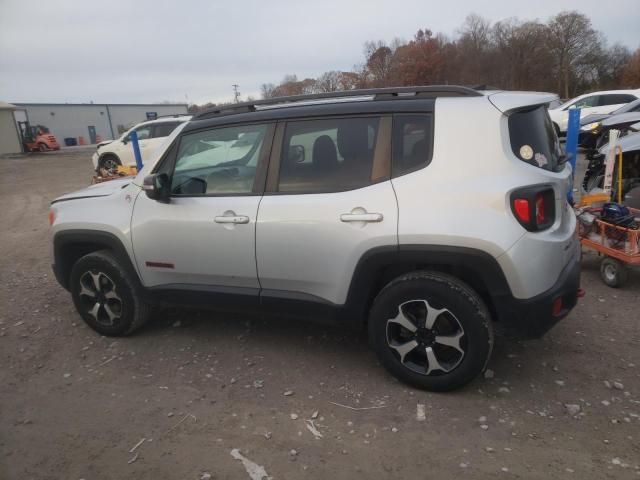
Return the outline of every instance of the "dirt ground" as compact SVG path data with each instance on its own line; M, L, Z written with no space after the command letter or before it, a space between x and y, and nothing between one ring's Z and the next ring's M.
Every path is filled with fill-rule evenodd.
M634 271L625 289L613 290L600 283L597 256L585 256L582 284L588 294L570 315L541 340L521 342L499 337L489 366L495 376L478 379L463 390L447 394L432 394L408 388L383 371L362 335L300 322L247 318L185 310L166 312L135 336L118 340L98 336L76 315L69 294L56 283L50 268L47 214L49 202L59 194L86 186L91 173L89 149L0 159L0 315L0 479L260 479L258 465L273 479L469 478L540 479L561 478L602 479L640 478L640 273ZM416 418L419 407L424 404L424 421Z

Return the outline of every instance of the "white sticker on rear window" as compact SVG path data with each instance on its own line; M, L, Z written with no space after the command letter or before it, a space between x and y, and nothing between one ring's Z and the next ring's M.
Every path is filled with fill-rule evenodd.
M545 155L540 153L536 153L535 156L535 160L537 164L539 167L543 167L548 164L548 161Z
M530 160L532 159L534 154L533 150L530 145L523 145L522 147L521 145L519 152L522 159L526 160Z

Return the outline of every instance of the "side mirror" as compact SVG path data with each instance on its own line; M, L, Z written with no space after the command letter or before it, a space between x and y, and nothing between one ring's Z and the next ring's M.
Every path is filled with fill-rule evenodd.
M288 159L290 163L301 163L305 161L305 150L304 146L300 145L293 145L289 146Z
M126 135L122 140L122 142L125 146L128 143L129 139L128 135L127 137Z
M145 177L143 181L143 189L149 198L155 200L162 202L168 202L170 197L170 179L167 173L161 173L157 174L152 174Z

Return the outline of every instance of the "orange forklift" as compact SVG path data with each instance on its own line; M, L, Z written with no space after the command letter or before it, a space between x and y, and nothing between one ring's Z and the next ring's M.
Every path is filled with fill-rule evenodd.
M51 150L59 150L60 146L55 137L46 126L41 125L31 126L27 121L19 121L18 123L22 140L22 142L25 152L33 152L38 151L43 152Z

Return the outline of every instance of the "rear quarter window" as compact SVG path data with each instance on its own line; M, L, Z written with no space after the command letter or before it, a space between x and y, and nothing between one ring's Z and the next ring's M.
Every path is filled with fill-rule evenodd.
M517 111L509 115L508 124L511 148L516 157L522 161L537 167L556 172L562 168L561 161L562 154L556 134L546 108L544 105Z

